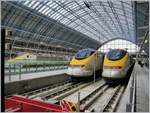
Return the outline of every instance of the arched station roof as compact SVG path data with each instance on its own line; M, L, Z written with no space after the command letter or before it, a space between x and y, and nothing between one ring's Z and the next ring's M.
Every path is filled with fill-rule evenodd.
M56 44L61 45L66 47L70 47L79 49L84 48L91 48L96 49L104 43L108 41L113 39L120 38L128 40L137 44L140 44L144 38L145 33L148 28L149 20L149 1L142 2L130 1L121 0L123 1L112 0L114 1L84 1L83 0L77 1L62 0L60 1L56 0L42 1L35 1L27 0L23 1L17 0L19 1L2 1L2 27L14 30L14 34L18 36L29 40L33 40L39 42L43 42L56 45Z

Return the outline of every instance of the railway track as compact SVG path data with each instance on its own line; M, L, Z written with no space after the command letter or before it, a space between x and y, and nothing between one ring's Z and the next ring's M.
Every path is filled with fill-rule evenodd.
M75 103L79 102L78 101L78 93L80 90L80 95L81 99L80 97L80 103L84 103L93 93L93 95L104 87L107 87L104 85L106 85L104 81L103 80L99 80L94 83L93 82L85 87L83 88L77 88L76 92L75 92L71 94L65 94L62 96L60 96L54 99L62 99Z
M123 86L120 85L116 86L110 86L100 79L97 79L95 83L92 82L94 81L86 82L77 82L79 83L66 82L57 84L43 88L30 92L25 93L22 95L29 97L27 98L37 99L35 98L39 99L39 98L45 101L49 99L51 99L62 100L62 99L75 103L75 104L78 103L78 93L80 90L80 108L81 106L86 110L90 111L103 112L113 112L115 111L120 99L120 98L124 91L125 87L125 85Z
M66 100L72 102L76 104L78 103L78 92L80 92L80 108L83 108L84 110L98 112L115 112L116 108L117 110L117 106L119 103L120 97L121 97L125 89L125 86L127 85L121 85L113 86L106 84L104 80L102 79L97 79L95 82L91 81L72 82L68 81L52 85L42 88L29 92L22 94L22 95L32 99L39 99L43 101L49 101L49 99L60 100Z
M104 84L100 85L97 89L92 92L88 94L89 95L80 100L80 104L83 108L84 106L84 109L88 109L91 104L101 95L106 91L104 90L107 90L109 88L107 84L106 86L105 82Z
M54 99L63 99L72 102L76 104L78 103L78 92L80 89L80 107L84 108L84 109L89 111L106 112L114 112L119 102L120 98L124 91L125 87L125 85L123 85L111 86L107 84L102 80L101 80L99 81L98 81L89 85L88 86L81 89L77 88L79 90L77 90L73 93L64 94L55 97Z
M103 88L103 93L101 90L98 94L97 92L97 97L96 95L91 98L91 100L97 100L95 101L89 101L88 103L84 104L86 110L90 111L101 112L113 112L115 111L120 99L121 95L122 95L125 88L125 86L117 85L119 86L112 87L108 86Z
M31 96L36 95L39 93L43 93L42 92L50 90L54 88L56 88L60 86L63 86L67 84L71 84L70 83L69 81L64 81L66 82L57 83L52 85L46 86L46 87L35 90L31 91L21 94L22 96L31 97L29 96L33 97Z
M56 99L57 96L63 95L67 92L70 92L71 90L71 94L72 93L76 91L76 88L80 87L84 87L90 83L86 83L80 82L79 83L68 85L70 86L64 87L58 87L60 88L57 87L55 91L55 89L51 91L45 95L41 96L41 98L44 98L42 99L47 100L51 98Z
M88 79L87 81L81 82L71 82L67 81L65 82L52 85L42 88L29 92L22 94L20 95L25 96L28 98L35 99L35 98L38 99L47 100L51 98L55 99L59 99L57 100L64 98L64 97L73 93L77 91L78 91L79 87L81 89L93 83L93 80L92 82L88 82ZM97 81L100 79L95 80Z
M66 88L63 90L58 91L58 92L53 94L49 94L42 98L48 99L51 98L58 100L61 100L70 95L76 92L80 89L82 89L94 83L92 82L94 81L89 81L91 82L81 82L76 85L76 84L68 88ZM100 80L101 79L97 79L96 82Z
M122 86L117 86L119 87L116 87L114 91L113 90L112 94L106 103L102 108L101 111L104 112L114 112L115 111L120 99L120 98L124 91L125 87L126 86L120 87Z

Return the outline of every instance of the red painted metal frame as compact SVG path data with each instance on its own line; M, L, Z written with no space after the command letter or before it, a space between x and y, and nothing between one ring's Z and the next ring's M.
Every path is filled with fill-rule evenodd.
M5 111L9 111L14 112L18 111L23 112L70 112L71 110L68 104L67 105L65 100L62 105L62 102L61 105L54 104L41 101L35 100L34 100L20 96L13 96L9 98L5 98Z

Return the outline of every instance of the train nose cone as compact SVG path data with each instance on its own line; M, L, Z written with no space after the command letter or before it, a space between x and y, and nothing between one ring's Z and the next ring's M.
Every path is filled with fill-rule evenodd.
M111 71L111 76L114 77L120 77L121 73L120 70L113 70L115 71Z

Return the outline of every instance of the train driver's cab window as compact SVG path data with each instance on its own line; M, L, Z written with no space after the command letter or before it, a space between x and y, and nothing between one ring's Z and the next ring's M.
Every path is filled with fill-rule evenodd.
M110 50L112 51L108 52L107 57L109 60L119 60L125 56L126 55L126 51L122 50Z
M17 57L17 55L18 54L14 53L9 54L11 53L5 53L5 58L6 60L10 58L10 57L13 58Z
M76 59L82 59L86 58L94 53L95 52L90 50L84 49L86 50L80 50L75 56Z

